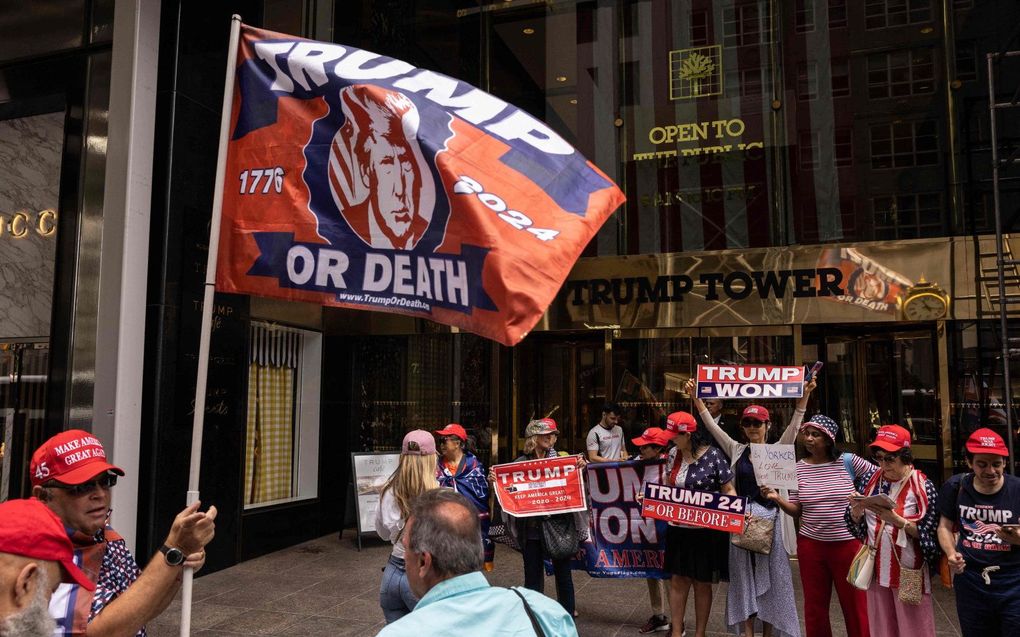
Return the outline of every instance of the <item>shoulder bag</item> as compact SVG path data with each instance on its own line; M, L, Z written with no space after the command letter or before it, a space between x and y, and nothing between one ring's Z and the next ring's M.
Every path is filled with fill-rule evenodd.
M523 594L516 587L511 587L509 590L513 591L521 600L525 611L531 623L536 636L537 637L546 637L546 636L533 611Z
M866 539L852 561L847 574L847 581L856 588L860 590L869 590L873 578L876 549ZM884 521L879 520L875 534L876 538L880 538ZM904 480L899 486L896 496L890 496L895 500L908 480ZM877 484L881 484L880 478ZM865 513L865 523L867 518Z
M572 557L578 550L579 545L577 528L572 514L558 514L544 518L540 521L541 537L541 545L551 559L562 559Z
M731 534L731 543L735 546L756 553L767 555L771 553L774 535L775 518L768 518L752 515L746 521L743 534Z

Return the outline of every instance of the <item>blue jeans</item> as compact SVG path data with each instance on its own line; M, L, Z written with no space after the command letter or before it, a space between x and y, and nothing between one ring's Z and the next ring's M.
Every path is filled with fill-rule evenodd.
M525 576L525 587L544 594L545 573L544 568L544 553L540 539L529 539L525 541L522 553L523 557ZM575 610L575 597L570 564L571 558L552 560L558 602L572 616Z
M391 555L383 573L380 589L380 605L387 624L394 622L412 611L419 600L410 589L406 573L404 560Z
M954 578L953 586L955 591L957 610L963 637L1015 637L1020 635L1020 569L1013 567L1006 571L989 572L991 584L986 585L979 571L969 568Z

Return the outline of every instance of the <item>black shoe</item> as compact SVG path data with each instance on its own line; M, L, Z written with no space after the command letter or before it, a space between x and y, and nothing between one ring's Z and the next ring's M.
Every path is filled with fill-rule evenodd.
M639 630L640 634L644 634L656 632L665 632L671 630L671 623L664 615L653 615Z

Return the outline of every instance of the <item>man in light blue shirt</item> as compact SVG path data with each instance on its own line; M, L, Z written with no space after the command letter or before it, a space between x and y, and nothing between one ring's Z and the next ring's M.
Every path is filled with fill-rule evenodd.
M450 489L436 489L419 496L412 504L402 537L409 586L421 599L411 613L383 628L376 637L416 637L464 629L468 634L491 637L578 637L574 621L558 602L528 589L491 587L482 573L483 551L477 511L465 497Z

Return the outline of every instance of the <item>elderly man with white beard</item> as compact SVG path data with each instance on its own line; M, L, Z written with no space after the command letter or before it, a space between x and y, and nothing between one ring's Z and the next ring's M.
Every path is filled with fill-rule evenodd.
M36 499L22 500L18 499L0 503L0 637L40 637L52 634L56 626L48 611L49 600L53 592L61 582L75 583L93 591L94 585L74 563L72 544L59 518Z

